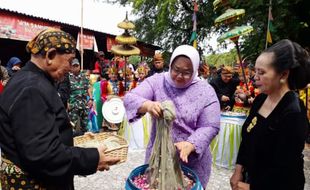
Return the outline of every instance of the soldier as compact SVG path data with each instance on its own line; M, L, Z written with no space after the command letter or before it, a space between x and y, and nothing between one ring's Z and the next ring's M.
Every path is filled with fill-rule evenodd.
M72 61L72 66L71 71L69 74L70 86L69 111L69 116L74 125L73 129L77 136L78 135L82 134L87 131L88 115L89 107L92 103L93 99L89 98L89 86L89 82L85 74L86 73L81 72L80 69L80 64L77 58Z

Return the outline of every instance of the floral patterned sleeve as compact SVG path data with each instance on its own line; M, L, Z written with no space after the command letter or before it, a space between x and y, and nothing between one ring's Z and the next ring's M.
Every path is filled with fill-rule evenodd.
M128 117L129 122L132 122L140 118L143 115L138 113L138 109L142 106L143 102L147 101L148 100L153 100L153 93L154 95L152 84L152 80L149 80L149 78L145 80L135 88L130 91L125 95L124 100L124 105L126 109L127 119Z
M196 153L200 154L203 153L210 144L213 138L218 134L220 127L220 107L215 91L210 89L208 97L210 99L209 104L207 104L199 115L199 117L197 123L197 128L194 133L190 136L189 137L187 141L192 143L195 145Z

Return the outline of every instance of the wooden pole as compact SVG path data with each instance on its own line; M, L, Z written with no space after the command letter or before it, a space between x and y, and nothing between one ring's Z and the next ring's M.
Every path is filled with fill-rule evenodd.
M84 60L83 57L84 52L83 45L83 4L84 6L83 0L81 0L81 29L80 34L81 32L80 39L80 47L81 63L81 71L83 71Z
M271 13L272 5L272 0L269 0L269 5L268 16L267 29L266 36L265 49L269 48L268 47L268 34L270 31L269 32L270 22L270 18L269 17Z
M246 77L245 72L243 67L243 63L241 58L239 45L238 43L238 39L234 41L236 46L238 58L240 63L240 68L241 66L242 73L244 80L245 86L246 84L246 89L249 90Z

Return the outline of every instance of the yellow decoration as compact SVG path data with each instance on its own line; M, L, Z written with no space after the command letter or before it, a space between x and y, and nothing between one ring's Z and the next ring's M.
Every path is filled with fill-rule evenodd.
M118 36L114 39L121 45L116 45L112 46L111 50L113 54L117 55L126 56L135 55L139 55L140 53L140 49L132 45L134 44L138 41L137 40L135 37L131 36L128 30L130 29L134 29L134 24L129 21L128 18L127 11L125 20L117 25L120 28L125 29L125 32L121 35Z
M245 10L243 9L230 9L232 8L228 9L221 15L217 18L215 20L215 25L218 25L222 23L229 24L235 21L236 20L240 19L245 13Z
M135 28L135 25L131 22L128 20L128 15L126 11L126 18L116 26L120 27L118 28L125 29L126 30L131 29L131 30Z
M111 49L112 53L116 54L117 55L127 56L134 55L139 55L140 53L140 49L134 46L130 45L114 45Z
M252 129L252 127L253 129L257 122L257 117L254 117L251 122L249 126L248 125L247 130L248 134Z
M269 29L267 32L267 42L271 44L272 42L272 37Z
M120 44L136 44L137 40L136 38L132 36L128 36L124 34L118 36L114 39Z
M229 7L229 1L227 0L214 0L213 2L214 10L216 10L222 7Z
M112 66L108 68L108 72L106 73L111 74L117 74L118 73L118 69L114 66Z
M122 29L134 29L135 27L133 23L128 21L129 22L122 21L124 22L119 23L117 26Z

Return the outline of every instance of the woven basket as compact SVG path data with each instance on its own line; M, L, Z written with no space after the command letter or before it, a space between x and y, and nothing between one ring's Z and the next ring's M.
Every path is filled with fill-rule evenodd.
M84 144L87 144L91 142L100 143L104 141L106 139L110 137L114 137L114 138L118 139L118 144L121 146L105 151L105 155L116 158L120 158L120 162L119 163L125 162L127 160L128 148L128 142L123 138L119 136L112 133L107 132L104 132L100 133L94 134L94 136L88 135L79 136L74 138L74 146L83 147Z

